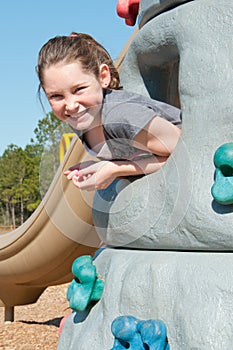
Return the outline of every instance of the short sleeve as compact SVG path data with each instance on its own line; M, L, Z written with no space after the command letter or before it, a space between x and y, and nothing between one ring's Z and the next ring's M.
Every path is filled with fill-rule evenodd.
M156 112L150 108L147 108L139 104L131 103L124 103L114 106L108 110L108 113L104 119L103 117L103 124L106 131L110 138L117 138L129 140L133 140L136 135L156 116Z

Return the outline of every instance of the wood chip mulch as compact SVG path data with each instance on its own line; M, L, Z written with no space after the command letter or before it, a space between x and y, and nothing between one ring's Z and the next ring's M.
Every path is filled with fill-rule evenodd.
M66 298L66 294L69 283L57 286L48 287L40 297L36 303L28 305L15 307L15 321L10 323L4 323L4 308L0 308L0 350L56 350L58 343L58 334L60 322L63 317L69 314L70 311L67 299Z

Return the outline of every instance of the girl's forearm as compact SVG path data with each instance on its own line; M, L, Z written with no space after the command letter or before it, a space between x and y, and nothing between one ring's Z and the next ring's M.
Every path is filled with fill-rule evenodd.
M155 156L151 156L151 157L142 158L138 160L128 161L127 160L123 161L111 161L112 165L112 167L113 175L117 177L132 176L136 175L149 174L157 171L164 165L168 158L168 157Z
M160 157L150 156L152 157L142 158L139 160L127 161L129 160L121 161L105 161L95 162L91 164L85 163L86 167L82 167L83 163L81 163L65 172L66 177L67 176L68 180L72 180L75 186L81 189L86 190L99 190L107 188L116 178L123 177L140 175L149 174L157 171L163 166L167 159L167 157Z

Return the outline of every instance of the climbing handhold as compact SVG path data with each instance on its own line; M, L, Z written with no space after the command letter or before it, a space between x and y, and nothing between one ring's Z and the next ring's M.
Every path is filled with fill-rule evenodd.
M216 202L225 205L233 204L233 142L227 143L220 146L216 151L214 157L214 164L216 168L215 176L215 180L213 185L211 189L211 193Z
M125 23L130 26L134 26L135 25L139 9L139 6L140 0L118 0L116 10L117 8L117 14L121 17L125 19Z
M132 316L118 316L112 323L111 329L113 334L115 338L113 348L110 350L120 350L124 349L137 350L169 350L170 348L167 338L166 331L166 327L164 323L160 320L140 320Z
M112 349L113 350L123 349L142 350L144 349L140 334L139 333L137 329L138 321L135 317L131 316L120 316L115 319L112 323L111 329L113 334L115 337L114 345Z
M147 345L147 349L154 350L169 350L170 348L169 344L168 344L166 327L164 323L160 320L149 320L145 321L142 321L138 323L138 329L141 335L142 341L145 347L145 345Z
M84 311L91 302L100 300L103 292L104 284L103 280L97 275L96 268L93 264L91 256L86 255L78 258L73 262L72 267L72 273L74 274L74 278L68 288L67 294L67 298L70 306L72 310L79 311Z

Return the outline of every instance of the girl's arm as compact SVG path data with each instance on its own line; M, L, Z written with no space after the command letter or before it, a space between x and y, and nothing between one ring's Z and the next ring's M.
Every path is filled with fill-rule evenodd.
M136 148L148 151L153 154L151 156L131 161L126 160L120 161L102 161L86 165L80 164L65 172L68 179L73 181L74 185L81 189L88 190L97 190L106 188L111 184L113 180L119 177L133 176L137 175L148 174L155 172L161 168L175 148L181 132L178 128L169 122L159 117L155 117L148 123L144 129L137 134L133 141L133 144ZM78 168L78 174L76 171Z
M181 131L180 129L171 123L164 119L160 117L154 117L144 128L144 129L139 132L134 139L134 146L137 148L143 149L160 156L165 156L169 157L169 156L174 150L180 137Z
M167 157L163 157L159 156L157 157L153 155L142 159L131 161L124 160L120 161L106 161L94 162L86 166L82 163L78 164L65 172L67 179L72 180L75 186L81 189L86 190L98 190L103 189L109 186L116 178L123 177L140 175L152 173L158 170L163 166L167 159Z

